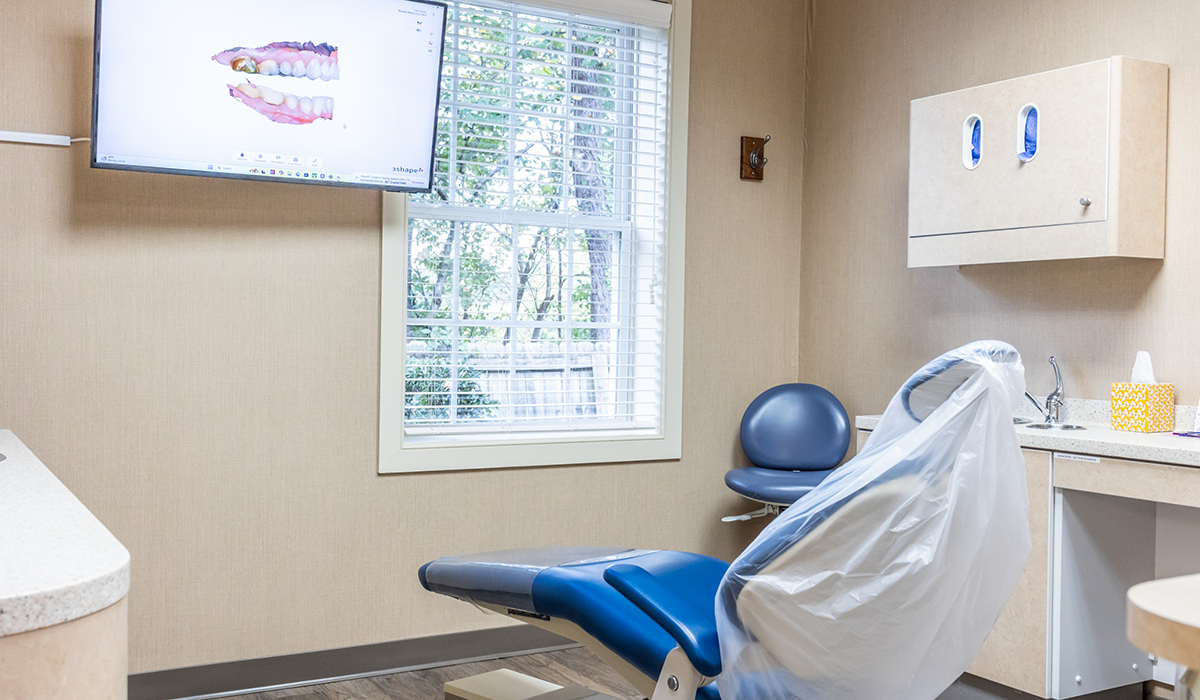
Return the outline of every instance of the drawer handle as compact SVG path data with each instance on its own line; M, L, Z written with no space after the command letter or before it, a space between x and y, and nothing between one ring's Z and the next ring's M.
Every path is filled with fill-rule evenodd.
M1092 203L1091 199L1086 197L1080 197L1079 204L1084 207L1089 207Z

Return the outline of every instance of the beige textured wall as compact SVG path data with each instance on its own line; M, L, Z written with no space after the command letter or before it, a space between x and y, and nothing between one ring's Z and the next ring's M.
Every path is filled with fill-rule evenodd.
M1111 381L1127 381L1134 356L1140 348L1151 352L1159 380L1175 382L1178 402L1194 406L1200 394L1200 209L1200 46L1194 33L1200 24L1200 4L1190 0L1058 0L1054 2L966 0L814 0L809 66L802 278L801 379L824 384L842 399L851 413L877 413L908 374L939 352L975 338L992 337L1011 341L1024 355L1031 391L1044 394L1054 387L1047 356L1060 360L1067 397L1107 399ZM908 122L910 99L1124 54L1170 64L1166 252L1163 261L1119 260L1061 261L915 270L906 269Z
M690 122L684 456L679 462L384 476L376 475L380 238L380 196L372 193L90 170L85 146L64 149L0 143L0 426L13 429L131 551L130 635L132 672L445 633L496 624L469 606L421 591L415 575L418 565L438 555L517 546L608 544L689 549L730 557L758 525L722 525L717 518L747 506L723 487L721 474L741 458L735 435L741 412L758 391L796 377L799 351L799 236L803 100L804 6L789 0L698 0L695 7ZM89 127L93 2L6 0L0 4L0 64L7 67L0 92L0 129L85 135ZM738 136L772 134L766 183L737 180ZM170 85L169 69L150 67L147 88Z

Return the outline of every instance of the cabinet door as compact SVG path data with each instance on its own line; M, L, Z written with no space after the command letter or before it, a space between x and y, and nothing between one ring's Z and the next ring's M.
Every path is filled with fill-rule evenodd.
M909 236L918 236L996 230L1046 227L1046 236L1054 235L1056 226L1107 220L1107 203L1111 59L916 100L911 103L910 146ZM1038 114L1037 150L1033 158L1024 163L1017 155L1024 151L1022 109L1035 104ZM980 158L973 170L965 166L963 153L971 141L963 133L972 114L980 119ZM1080 205L1081 198L1090 200L1090 205Z
M1050 453L1033 450L1021 450L1025 459L1029 502L1029 519L1032 547L1017 587L972 666L967 670L971 673L1042 698L1047 697L1047 620L1051 477L1050 466Z

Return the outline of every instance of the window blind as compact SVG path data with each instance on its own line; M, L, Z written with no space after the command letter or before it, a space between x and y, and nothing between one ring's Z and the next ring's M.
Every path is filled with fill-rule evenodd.
M406 436L477 435L498 439L546 432L655 431L661 426L667 46L667 31L632 23L518 5L450 2L449 7L433 193L410 197L406 329L405 426Z
M588 17L608 19L646 27L669 28L672 15L672 5L665 0L526 0L525 7L549 10L557 10L580 14Z

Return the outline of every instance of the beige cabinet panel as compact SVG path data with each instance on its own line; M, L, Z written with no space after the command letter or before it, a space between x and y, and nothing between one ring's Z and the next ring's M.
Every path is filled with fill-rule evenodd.
M1167 65L1118 56L1113 58L915 100L910 105L909 227L909 267L915 267L1112 256L1162 258L1165 226ZM1023 162L1017 155L1025 150L1023 116L1029 106L1037 107L1038 121L1036 155ZM978 164L971 157L970 126L975 118L981 123Z
M0 637L0 700L126 700L128 696L128 611L127 598L123 598L107 608L63 623L6 636Z
M1025 460L1029 503L1029 519L1032 547L1017 587L972 666L967 670L971 673L1042 698L1047 697L1047 666L1049 658L1047 644L1047 620L1051 477L1051 453L1027 449L1022 451Z
M1101 61L913 101L911 105L910 140L910 236L1053 226L1106 219L1106 184L1108 152L1109 61ZM1023 163L1017 156L1024 150L1024 129L1019 113L1030 103L1038 110L1038 147L1032 160ZM980 163L972 170L964 166L964 130L966 119L977 116L981 123ZM1090 206L1080 206L1081 196L1091 200Z

